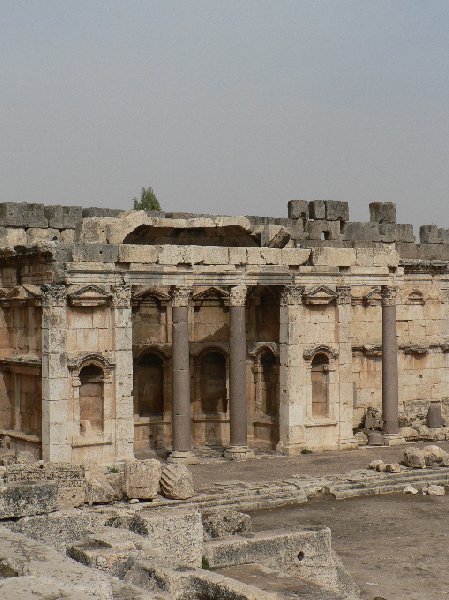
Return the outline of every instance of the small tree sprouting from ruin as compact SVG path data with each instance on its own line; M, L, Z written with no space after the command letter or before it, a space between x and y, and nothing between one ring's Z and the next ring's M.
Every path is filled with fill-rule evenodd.
M133 199L133 204L134 210L157 211L161 211L161 207L157 197L152 187L147 187L149 188L142 187L141 190L140 200L135 197Z

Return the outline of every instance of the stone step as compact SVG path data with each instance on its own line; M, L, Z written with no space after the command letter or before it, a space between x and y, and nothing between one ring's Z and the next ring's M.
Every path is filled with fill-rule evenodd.
M414 482L417 488L430 484L441 485L447 481L436 478L424 480L421 479L411 483L402 481L392 482L389 484L385 483L381 485L374 484L369 486L348 488L341 488L337 486L329 488L329 492L337 499L341 499L361 496L387 494L394 493L401 493L406 485L413 485Z

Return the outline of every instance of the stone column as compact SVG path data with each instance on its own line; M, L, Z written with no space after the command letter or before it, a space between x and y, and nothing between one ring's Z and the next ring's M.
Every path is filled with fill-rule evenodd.
M338 371L339 403L337 415L338 415L338 445L339 449L345 449L358 446L353 434L353 385L352 362L352 318L351 295L351 287L346 285L341 285L336 288L337 295L336 302L336 336L339 354L338 359Z
M280 380L279 435L280 439L276 449L286 455L298 455L305 446L305 430L304 426L307 378L303 355L305 344L302 333L304 325L304 319L302 301L304 286L291 284L284 286L280 299L280 330L279 334L280 368L279 376Z
M168 462L178 462L186 464L194 464L198 462L191 451L190 420L190 363L189 340L188 321L189 301L191 293L190 287L177 286L172 289L172 422L172 452L168 458Z
M385 285L381 287L382 309L382 406L383 428L384 437L386 445L402 442L399 434L398 421L398 356L397 339L396 316L396 302L397 288Z
M115 359L115 460L133 459L134 453L133 378L132 326L131 291L131 286L125 284L112 287L113 325L113 332Z
M226 448L224 456L232 460L245 460L254 456L254 452L247 447L247 419L246 360L247 348L246 339L246 321L245 317L246 305L246 286L240 285L231 288L230 295L230 420L230 445Z
M68 391L67 346L67 297L65 285L52 285L46 284L41 286L42 294L42 457L45 462L71 462L71 438L69 432L72 425L68 409Z

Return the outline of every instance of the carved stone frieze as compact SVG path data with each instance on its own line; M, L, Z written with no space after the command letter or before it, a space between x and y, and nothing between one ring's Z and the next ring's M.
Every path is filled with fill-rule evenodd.
M337 286L337 304L342 305L351 304L351 288L352 287L343 285L341 286Z

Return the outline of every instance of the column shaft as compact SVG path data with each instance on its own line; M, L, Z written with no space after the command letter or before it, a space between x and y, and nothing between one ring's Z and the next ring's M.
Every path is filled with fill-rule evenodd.
M188 318L188 306L174 306L172 310L172 334L173 356L172 360L173 370L173 394L172 417L172 446L174 452L189 452L191 447L190 436L190 384L189 361Z
M246 387L246 333L245 306L231 306L230 309L230 446L247 446L247 410Z
M398 422L398 362L397 351L396 316L395 289L386 286L382 286L382 397L383 431L386 434L391 434L395 435L399 433Z

